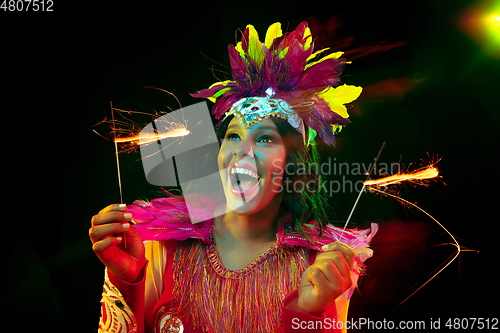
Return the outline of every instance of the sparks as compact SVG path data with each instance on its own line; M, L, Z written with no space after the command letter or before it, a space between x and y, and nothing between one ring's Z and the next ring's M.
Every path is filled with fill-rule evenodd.
M386 186L395 184L400 183L406 181L410 181L414 182L429 179L435 178L435 177L439 176L439 170L434 166L429 166L424 169L415 171L411 173L402 173L378 179L372 180L367 180L362 183L366 186L374 186L372 185L381 186Z
M448 243L456 248L456 252L449 261L445 262L443 266L424 283L421 285L400 303L400 305L407 301L411 297L420 290L450 265L460 254L463 249L455 238L439 221L417 205L406 200L396 195L379 190L379 187L385 187L405 182L410 182L422 185L428 180L433 179L439 176L439 171L433 164L426 167L409 173L401 173L373 180L366 180L363 184L363 186L374 192L391 197L406 205L410 206L419 210L430 218L449 235L453 242L452 243ZM465 249L467 251L471 250Z
M366 189L395 199L402 203L417 209L424 213L443 229L451 238L453 242L447 244L454 246L456 249L456 253L452 255L452 258L439 267L437 272L430 277L427 281L420 286L401 302L400 305L405 302L417 292L420 290L450 265L460 255L461 251L469 251L478 252L476 251L462 248L455 237L436 219L427 212L415 204L408 201L394 194L388 193L384 190L380 190L380 187L384 187L384 189L391 188L388 186L399 184L405 182L409 182L415 184L424 185L428 183L428 181L434 179L439 176L439 171L435 165L437 161L427 166L412 172L405 173L401 173L377 179L368 179L363 182L363 186L359 193L355 203L344 227L345 229L350 220L362 194ZM366 175L370 176L371 171Z
M371 189L381 194L386 195L395 199L403 203L411 206L418 209L425 214L430 218L437 224L450 236L454 243L446 243L455 247L456 247L456 252L451 259L424 283L414 291L407 297L401 302L398 304L400 305L407 301L411 297L420 290L445 269L460 255L461 251L464 251L461 246L453 235L436 219L427 212L415 204L408 201L398 196L378 190L374 188ZM478 252L478 251L466 249L464 250L467 251Z
M114 139L114 142L121 143L125 143L138 141L142 144L146 144L160 140L168 138L174 138L186 136L190 133L185 127L181 127L183 128L174 129L167 131L163 133L159 133L156 135L136 135L128 137L122 137ZM178 125L181 126L183 125Z
M122 119L115 119L112 113L112 121L104 120L94 126L102 124L109 124L111 128L112 138L110 139L101 134L94 129L94 132L104 138L115 143L121 153L128 153L135 152L141 146L148 145L166 139L182 140L182 138L190 134L190 132L187 127L187 122L182 116L182 114L176 113L156 112L152 114L137 111L123 110L113 107L112 112L115 112ZM131 119L131 115L143 116L147 116L148 120L154 125L149 132L145 132L146 124L138 123Z

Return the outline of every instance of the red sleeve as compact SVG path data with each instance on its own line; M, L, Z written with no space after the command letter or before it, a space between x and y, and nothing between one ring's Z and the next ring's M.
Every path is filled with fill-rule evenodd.
M125 301L132 311L137 321L138 325L138 333L144 332L144 311L145 291L146 269L148 264L148 260L146 260L145 264L139 276L143 278L139 281L134 283L130 283L120 279L115 276L107 269L108 280L119 290L123 297Z
M293 333L303 332L314 333L329 332L336 332L340 333L341 329L336 329L337 319L337 310L334 302L319 316L309 314L290 309L287 306L298 297L298 291L296 290L287 296L284 301L282 309L281 329L283 333L288 333L295 332Z

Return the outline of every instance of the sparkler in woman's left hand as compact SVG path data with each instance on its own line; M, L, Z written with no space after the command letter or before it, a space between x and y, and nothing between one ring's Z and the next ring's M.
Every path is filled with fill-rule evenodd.
M117 172L120 197L120 203L123 204L123 196L119 156L118 144L126 145L125 151L135 151L141 145L145 145L165 139L170 138L178 138L183 137L189 134L185 121L169 121L166 117L155 114L156 118L154 122L156 126L154 133L147 134L141 133L143 127L135 122L123 116L122 112L130 114L134 113L139 114L152 115L141 112L131 111L126 111L114 108L112 102L110 102L111 110L111 126L115 151L115 156L117 167ZM115 118L115 111L118 111L124 120L117 121ZM127 248L126 236L124 233L123 237L124 243L124 247ZM94 130L94 132L103 137L103 136ZM100 123L105 123L109 121L104 121Z

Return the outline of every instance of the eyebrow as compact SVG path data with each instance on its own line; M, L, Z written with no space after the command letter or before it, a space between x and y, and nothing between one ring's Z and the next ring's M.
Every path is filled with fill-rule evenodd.
M276 128L272 126L262 125L263 126L259 126L258 129L259 130L270 130L276 132L277 132L277 129Z
M266 125L261 125L263 126L259 126L258 130L270 130L276 132L277 132L277 129L275 127ZM227 129L235 128L239 129L242 127L239 125L229 125Z

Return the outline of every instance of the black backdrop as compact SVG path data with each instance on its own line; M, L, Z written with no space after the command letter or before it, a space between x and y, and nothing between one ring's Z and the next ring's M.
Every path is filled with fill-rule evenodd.
M88 235L91 216L107 205L119 201L114 146L92 132L92 126L109 115L109 101L119 108L146 111L177 106L175 99L143 86L157 87L173 92L185 106L199 101L187 95L214 83L217 78L226 79L219 70L228 70L227 44L235 44L235 32L252 23L263 38L267 27L278 20L289 31L306 19L320 36L317 45L347 51L370 45L392 45L396 47L358 57L345 69L343 81L365 87L365 93L350 111L352 123L340 134L336 150L319 144L324 158L347 163L371 163L383 142L387 142L379 162L398 163L411 169L422 161L440 160L441 179L429 187L403 187L399 195L419 205L435 217L466 247L480 252L466 252L437 277L403 304L397 305L430 277L431 272L454 253L453 246L434 246L452 241L443 230L416 209L407 208L392 199L364 193L352 221L363 228L370 222L379 222L381 230L373 242L375 257L368 262L368 271L351 303L350 317L377 320L421 319L428 323L441 317L442 329L447 318L493 317L498 297L495 278L496 211L500 119L496 99L499 89L499 59L463 31L460 20L475 3L468 1L386 1L251 3L139 3L55 2L52 12L1 12L2 38L2 79L7 155L3 161L11 169L5 183L8 216L4 216L5 234L5 296L1 297L2 313L26 330L42 327L69 332L88 332L96 329L104 267L93 253ZM121 155L124 202L159 196L158 190L146 183L137 154ZM335 193L331 200L333 221L346 220L357 193Z

